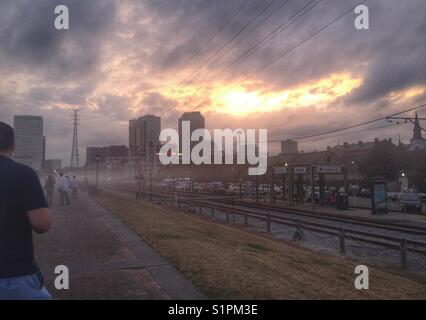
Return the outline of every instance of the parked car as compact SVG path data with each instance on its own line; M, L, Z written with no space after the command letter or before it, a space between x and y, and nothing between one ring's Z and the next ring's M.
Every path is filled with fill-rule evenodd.
M398 201L396 200L400 199L401 193L399 192L387 192L387 195L388 199L392 200L393 201Z
M412 211L418 212L422 212L422 206L421 197L417 194L409 193L405 193L401 195L400 200L400 204L401 212Z
M369 189L363 188L360 193L360 197L369 198L371 197L371 191Z

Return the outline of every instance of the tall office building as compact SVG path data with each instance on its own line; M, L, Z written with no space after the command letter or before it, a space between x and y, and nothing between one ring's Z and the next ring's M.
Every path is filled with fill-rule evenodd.
M192 135L193 131L197 129L205 129L205 120L204 118L199 111L195 112L185 112L179 119L178 127L179 133L179 149L181 153L182 151L182 122L185 121L189 121L190 125L190 134ZM197 142L191 142L190 144L190 148L192 151L193 146L197 144Z
M147 159L152 158L157 152L160 146L159 138L161 131L161 118L153 115L146 115L136 119L129 121L129 147L131 152L133 156L137 156L144 157Z
M44 148L43 125L43 118L38 116L14 116L15 144L14 159L18 162L29 166L37 171L41 171L43 167Z

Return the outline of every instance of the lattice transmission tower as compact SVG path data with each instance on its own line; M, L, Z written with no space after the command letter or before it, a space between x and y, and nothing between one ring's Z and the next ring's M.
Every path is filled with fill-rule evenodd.
M79 122L80 120L78 116L78 112L79 110L75 109L77 110L73 110L72 120L73 126L73 140L71 156L70 167L73 168L78 168L80 167L79 162L79 158L78 137L78 130Z

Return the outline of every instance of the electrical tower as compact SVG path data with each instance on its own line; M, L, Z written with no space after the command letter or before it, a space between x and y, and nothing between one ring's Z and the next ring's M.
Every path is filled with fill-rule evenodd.
M78 129L79 121L78 112L79 110L75 109L77 110L73 110L72 120L74 129L73 130L73 140L71 156L70 167L73 168L79 168L79 158L78 137Z

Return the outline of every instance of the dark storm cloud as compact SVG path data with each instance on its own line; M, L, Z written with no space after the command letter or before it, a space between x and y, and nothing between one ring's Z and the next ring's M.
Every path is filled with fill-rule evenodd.
M9 70L26 72L31 71L43 74L48 80L71 80L75 78L80 78L94 71L100 51L100 43L114 22L116 12L115 1L111 0L93 0L89 1L79 0L40 0L36 1L28 0L1 0L0 15L0 68ZM67 32L54 29L55 7L60 4L67 5L71 13L70 20L71 28Z

